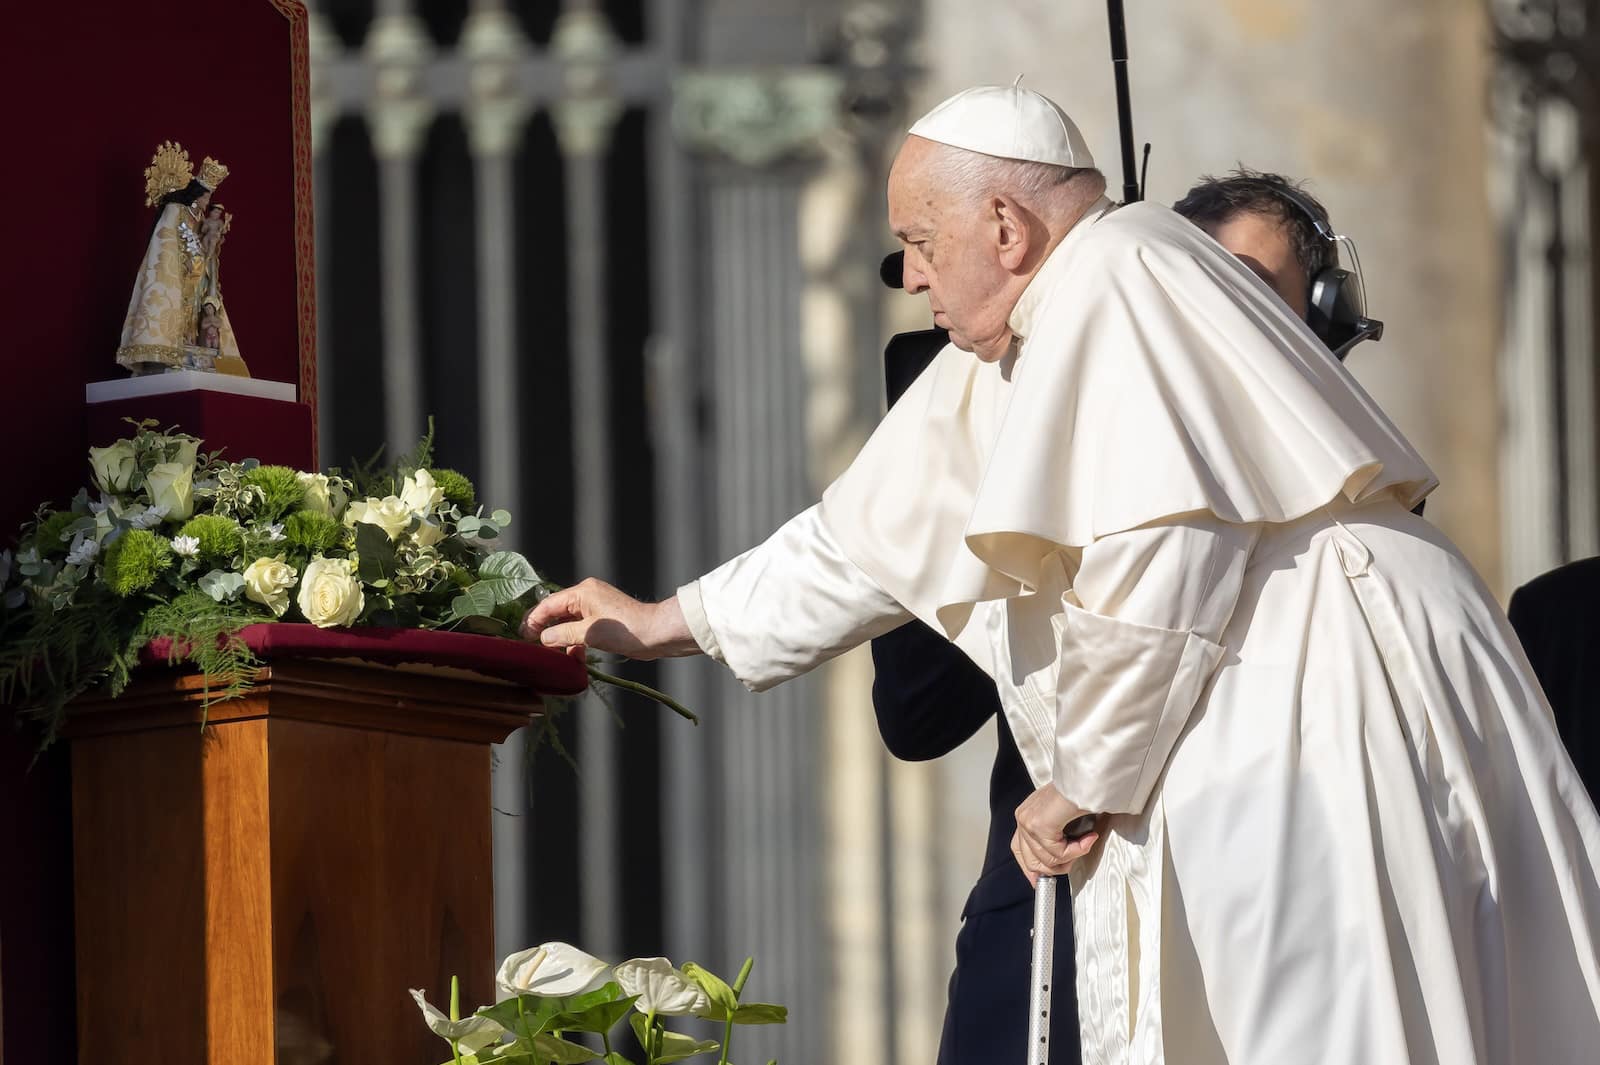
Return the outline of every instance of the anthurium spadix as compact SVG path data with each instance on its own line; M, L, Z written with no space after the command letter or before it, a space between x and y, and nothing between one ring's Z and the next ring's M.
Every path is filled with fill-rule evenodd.
M502 1041L509 1033L502 1025L490 1018L482 1016L472 1016L458 1020L453 1020L438 1008L428 1003L422 990L412 989L410 993L421 1010L429 1029L464 1052L473 1053Z
M509 955L504 961L497 975L497 986L502 1000L522 995L533 995L551 998L565 998L580 995L597 989L607 982L607 963L563 942L550 942Z
M663 957L631 959L616 966L612 974L627 996L636 996L635 1009L640 1013L661 1016L704 1015L709 1011L710 1001L704 989Z

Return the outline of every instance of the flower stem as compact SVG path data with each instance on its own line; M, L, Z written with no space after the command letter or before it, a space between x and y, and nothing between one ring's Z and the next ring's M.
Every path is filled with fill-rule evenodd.
M587 665L587 672L592 679L648 698L669 709L691 722L697 725L699 720L696 714L664 692L647 685L603 672L592 665Z

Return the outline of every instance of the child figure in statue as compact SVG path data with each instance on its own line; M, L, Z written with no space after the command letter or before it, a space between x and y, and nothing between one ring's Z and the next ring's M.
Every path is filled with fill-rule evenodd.
M240 356L218 283L218 252L232 217L218 205L211 205L211 195L229 173L227 167L208 156L195 176L186 151L170 140L159 148L146 172L146 205L160 207L129 305L116 358L118 363L137 375L201 367L248 378L248 369Z

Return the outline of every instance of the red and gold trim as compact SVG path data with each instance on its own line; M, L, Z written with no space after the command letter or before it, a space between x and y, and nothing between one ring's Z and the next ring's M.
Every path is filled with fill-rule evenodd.
M299 355L299 399L311 407L312 455L318 455L317 427L318 423L316 282L313 201L313 166L310 112L310 70L307 8L300 0L268 0L290 23L292 97L291 101L294 201L294 228Z

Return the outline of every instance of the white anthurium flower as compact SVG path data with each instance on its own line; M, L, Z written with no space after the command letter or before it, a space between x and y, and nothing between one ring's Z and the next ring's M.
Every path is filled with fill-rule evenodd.
M409 511L420 517L425 517L444 500L443 490L437 486L430 472L425 469L419 469L404 479L400 498Z
M634 1009L646 1014L653 1013L659 1016L704 1015L710 1011L709 998L701 987L672 965L665 957L631 959L616 966L613 974L625 995L638 996Z
M462 1052L473 1053L500 1042L510 1033L502 1025L490 1018L476 1015L453 1021L442 1011L427 1002L423 990L411 989L410 993L421 1010L429 1029L444 1039L457 1043Z
M189 558L195 557L198 553L199 541L197 537L180 535L173 538L172 543L174 552L182 557Z
M567 943L550 942L509 955L504 961L497 975L497 984L502 1000L524 994L561 998L577 996L597 989L607 982L607 963Z

